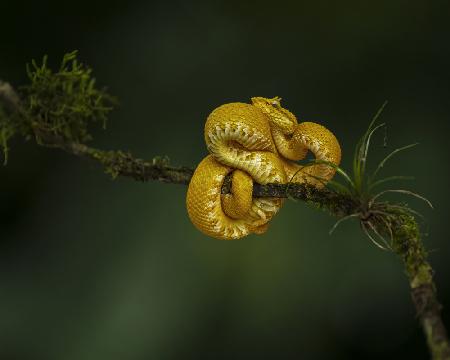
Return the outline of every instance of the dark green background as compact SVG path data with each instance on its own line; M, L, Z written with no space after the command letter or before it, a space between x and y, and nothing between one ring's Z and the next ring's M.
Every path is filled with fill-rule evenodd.
M427 349L411 303L407 281L398 258L379 250L362 235L355 221L344 224L330 237L327 233L335 220L301 203L288 202L265 234L227 243L205 237L192 226L185 211L185 186L133 182L128 179L110 180L97 166L80 159L15 139L8 166L0 168L0 358L25 360L136 359L369 359L428 358ZM121 99L121 106L112 115L106 132L95 128L93 145L107 149L124 149L146 159L167 154L174 164L194 166L206 155L202 132L206 115L218 105L234 101L249 101L250 96L283 96L285 106L301 119L322 123L334 132L343 146L343 167L348 168L355 143L382 102L390 100L381 120L388 122L388 149L382 148L383 135L375 139L370 158L372 165L391 149L417 141L421 146L393 159L383 174L416 176L415 183L397 184L427 196L436 205L433 212L412 198L407 201L426 215L425 240L433 267L446 322L450 326L450 292L449 181L450 11L446 1L290 1L119 2L95 0L61 1L0 2L0 78L16 85L26 83L24 63L47 54L55 65L64 52L79 48L81 60L93 66L98 81Z

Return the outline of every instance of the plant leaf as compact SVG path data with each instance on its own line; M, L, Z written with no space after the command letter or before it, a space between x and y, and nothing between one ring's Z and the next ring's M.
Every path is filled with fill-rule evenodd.
M384 244L387 247L383 247L384 250L392 250L390 244L389 246L389 242L380 234L376 228L372 223L373 222L367 221L366 223L368 224L371 229L378 237Z
M425 219L425 218L421 213L406 206L399 205L389 204L387 208L387 210L388 212L390 208L392 209L396 209L399 211L410 213L411 215L415 215L421 218L421 219Z
M361 190L364 170L362 170L362 165L361 161L364 157L364 153L368 147L367 139L370 141L370 137L374 130L373 127L376 121L379 117L383 111L388 102L386 100L377 111L373 117L365 133L359 140L356 146L353 157L353 173L355 185L355 191L360 192ZM363 168L365 168L364 164Z
M391 176L379 180L369 185L369 190L373 189L375 187L387 182L397 180L414 180L415 178L411 176Z
M343 217L336 221L332 227L329 231L330 236L334 231L341 223L354 217L359 217L362 215L359 213L355 213Z
M373 128L368 135L366 140L364 144L364 149L363 156L360 161L361 161L362 166L361 167L361 171L360 176L363 177L364 177L365 173L366 163L368 154L368 150L370 145L370 141L372 136L375 132L378 129L386 125L384 124L386 123L382 123Z
M346 186L338 182L333 180L329 180L326 184L326 186L328 186L332 188L334 187L333 191L334 190L343 194L350 195L351 195L351 188L349 188Z
M350 176L341 168L337 165L332 162L324 160L315 159L304 165L304 167L311 166L318 164L324 164L329 166L335 169L337 173L344 177L353 189L354 187L355 189L355 185Z
M384 165L391 157L397 153L402 151L413 147L418 145L420 143L413 143L394 150L385 157L379 164L374 172L371 177L371 179L375 179L378 173Z
M432 204L429 200L422 196L414 192L408 190L398 189L391 189L389 190L385 190L379 193L373 197L372 198L369 203L369 207L372 206L372 205L377 198L387 193L400 193L410 195L417 198L422 200L428 204L433 210L434 208Z
M387 249L375 240L370 234L366 227L365 223L361 222L361 226L365 234L372 242L375 245L379 248L385 251L387 251Z

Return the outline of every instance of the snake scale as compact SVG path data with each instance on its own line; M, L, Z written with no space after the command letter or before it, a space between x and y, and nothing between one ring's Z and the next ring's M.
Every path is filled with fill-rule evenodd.
M334 134L321 125L310 122L298 123L295 115L281 106L279 97L272 98L252 97L251 104L243 103L228 103L215 108L208 117L205 126L204 135L209 153L198 165L189 184L186 201L188 214L193 224L202 232L214 238L227 240L238 239L253 233L260 234L266 231L270 220L281 208L283 200L279 198L252 198L253 182L261 184L276 183L309 183L320 188L334 176L335 170L332 166L322 163L305 166L300 165L296 161L304 159L309 151L318 159L339 165L341 157L340 146ZM232 182L230 194L220 194L225 177L231 175Z

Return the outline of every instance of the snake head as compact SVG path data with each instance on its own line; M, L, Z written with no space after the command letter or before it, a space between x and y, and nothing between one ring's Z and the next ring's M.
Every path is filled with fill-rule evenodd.
M271 124L278 128L286 135L292 135L294 131L297 124L297 120L294 114L289 111L281 106L281 98L279 97L270 98L258 97L252 97L251 100L253 105L261 110L268 117Z

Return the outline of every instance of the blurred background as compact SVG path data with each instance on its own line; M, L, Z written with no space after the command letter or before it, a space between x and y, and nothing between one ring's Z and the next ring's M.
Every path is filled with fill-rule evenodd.
M394 254L377 249L361 232L355 221L342 224L331 237L327 232L336 220L300 202L289 202L275 218L266 234L228 243L211 239L196 230L187 217L185 206L186 186L137 182L127 179L110 180L96 165L58 151L42 148L18 138L13 140L8 166L0 168L0 359L36 360L123 359L372 359L428 359L427 348L411 302L407 280L400 262ZM195 166L206 154L202 132L206 116L218 105L235 101L248 102L251 96L282 96L284 105L302 120L315 121L333 130L343 147L343 167L349 169L353 148L379 106L387 99L389 103L381 119L388 124L388 146L383 148L383 132L374 140L369 160L373 166L392 149L418 141L420 146L395 157L383 171L383 175L414 175L415 182L391 185L411 189L429 198L435 205L434 212L415 199L398 197L426 215L423 227L446 324L450 327L449 157L450 73L449 10L448 1L400 0L330 2L320 1L141 1L79 0L75 2L42 1L0 2L1 25L0 78L17 86L26 83L25 63L48 54L56 66L64 53L78 48L81 60L93 67L99 84L107 86L122 102L112 115L106 131L95 129L93 147L128 150L145 159L167 154L175 165Z

